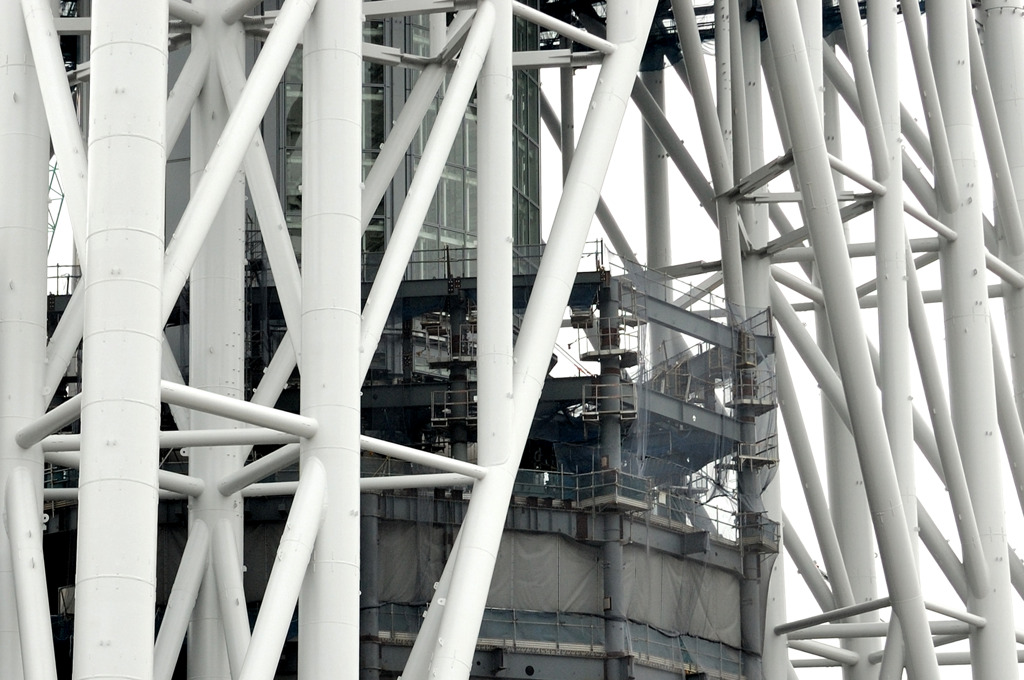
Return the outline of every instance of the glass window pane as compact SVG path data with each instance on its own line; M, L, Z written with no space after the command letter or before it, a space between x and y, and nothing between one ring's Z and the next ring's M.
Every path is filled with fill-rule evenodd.
M363 113L362 117L363 133L363 149L368 150L377 150L383 144L385 137L384 89L379 87L363 87Z
M300 141L302 126L302 84L285 84L284 97L285 124L283 144L286 148L301 145Z
M465 178L466 198L467 207L466 214L466 227L465 231L469 234L477 234L477 228L478 211L477 200L477 177L475 172L467 169Z

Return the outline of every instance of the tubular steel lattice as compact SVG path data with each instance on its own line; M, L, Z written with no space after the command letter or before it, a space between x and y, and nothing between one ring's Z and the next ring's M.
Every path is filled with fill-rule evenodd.
M901 3L891 0L608 0L604 2L485 0L164 0L79 3L7 0L0 12L0 678L274 678L283 650L300 678L568 677L653 678L661 672L774 680L795 677L940 679L945 665L968 666L977 680L1017 678L1024 565L1014 551L1024 519L1004 489L1011 482L1024 508L1024 99L1024 3L1000 1ZM506 525L581 567L572 589L550 568L526 588L595 592L566 611L540 611L521 590L498 607ZM713 452L658 485L622 460L638 415L661 408L663 449L696 451L701 433L717 432ZM52 146L79 262L82 278L47 300L48 176ZM438 571L430 605L378 601L378 574L415 576L417 561L377 553L383 544L418 550ZM531 431L575 422L599 451L584 470L565 469L566 452ZM578 328L576 357L600 368L559 393L553 352L563 325ZM595 216L626 272L576 277ZM280 541L263 577L254 575L243 539L254 522L279 523ZM539 234L539 173L559 174L564 178L543 251L528 235ZM75 571L58 576L46 540L76 527ZM172 568L160 532L174 511L188 531ZM664 291L643 290L643 315L620 296L641 278L639 258ZM605 185L617 137L635 186ZM700 208L683 215L668 202L677 170ZM615 215L600 192L632 192L631 213ZM721 287L721 313L691 310L704 291ZM692 262L678 235L688 243L714 241L714 255ZM528 131L543 122L553 135L544 159ZM73 620L73 663L54 653ZM384 644L400 650L405 670L382 666ZM396 542L399 524L439 542ZM247 608L255 578L262 578L254 624ZM592 94L579 87L584 66L598 72ZM643 129L622 128L630 108L640 110ZM626 225L646 223L645 250ZM715 529L719 512L735 518L729 531ZM287 647L297 604L297 653ZM778 405L786 437L773 430ZM941 304L942 328L927 309Z

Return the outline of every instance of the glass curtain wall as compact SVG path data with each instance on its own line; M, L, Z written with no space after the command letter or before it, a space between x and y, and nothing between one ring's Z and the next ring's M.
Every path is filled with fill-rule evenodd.
M475 102L471 102L442 174L435 196L425 218L406 277L417 280L475 275L477 220L477 155ZM517 70L515 84L515 174L516 245L519 256L537 258L540 236L539 80L536 71ZM285 73L279 106L278 165L283 206L296 253L300 252L302 184L301 171L302 72L301 55L297 51ZM364 66L363 97L363 176L369 171L400 108L416 83L420 71L413 68L388 67L368 62ZM405 167L378 206L363 238L364 279L372 278L402 204L405 190L415 173L447 85L442 85L407 153ZM423 15L401 19L366 22L363 35L366 43L399 46L407 53L427 57L430 51L429 16ZM537 26L516 20L515 45L517 50L537 49L539 38ZM535 268L519 262L516 270L526 273Z

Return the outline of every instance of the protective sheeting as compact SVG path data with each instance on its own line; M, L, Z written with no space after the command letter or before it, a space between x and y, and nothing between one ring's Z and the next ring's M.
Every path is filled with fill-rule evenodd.
M383 602L410 603L428 603L433 596L434 584L439 580L450 549L447 537L451 533L442 526L429 524L394 521L381 521L378 529L379 563L380 568L378 601Z
M627 611L630 621L650 626L669 636L688 635L738 648L740 642L740 583L735 575L695 561L648 549L640 544L625 547L625 592L629 600ZM502 538L487 603L489 609L523 613L542 612L603 616L603 581L599 547L573 541L564 535L507 532ZM422 523L381 521L379 533L380 564L379 601L383 603L422 605L429 601L449 550L446 527ZM526 639L556 635L550 627L535 629ZM523 635L530 629L516 628Z
M558 534L504 533L502 540L486 606L494 608L602 614L602 586L599 549L578 543Z
M738 577L693 560L686 560L631 544L624 549L624 587L629 603L627 614L632 621L644 622L662 630L683 633L737 647L740 643L740 590Z

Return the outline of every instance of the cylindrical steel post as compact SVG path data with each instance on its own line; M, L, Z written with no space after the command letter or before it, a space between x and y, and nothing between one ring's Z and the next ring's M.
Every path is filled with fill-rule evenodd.
M244 271L245 207L244 175L236 169L203 247L198 254L190 276L189 297L189 386L234 399L245 399L244 353L245 313ZM206 527L217 527L224 519L230 523L237 552L241 555L244 519L241 495L224 496L215 489L221 478L243 468L248 446L221 447L196 447L189 449L189 475L205 481L208 491L189 502L189 522L202 521ZM187 676L192 680L231 680L231 675L213 563L209 556L188 631ZM191 190L195 194L230 114L217 69L207 69L206 77L192 111L190 160ZM225 0L196 0L195 7L208 15L207 21L192 30L192 47L207 50L218 60L231 53L244 61L244 32L241 24L226 25L220 19ZM240 423L200 411L191 411L192 429L237 428Z
M908 641L908 664L917 678L937 679L938 669L929 634L920 583L913 565L906 562L906 555L912 554L911 538L901 506L901 500L868 352L834 185L820 180L831 175L820 118L810 104L816 97L795 1L781 1L763 5L776 67L803 200L804 209L813 244L827 310L852 421L857 450L886 579Z
M442 672L451 679L468 677L490 579L515 478L557 334L586 237L598 200L600 186L610 163L613 132L619 129L657 3L653 0L613 0L608 3L608 39L618 46L614 53L606 57L567 180L515 350L513 421L500 464L492 464L485 479L477 482L462 532L462 541L452 581L464 586L448 596L439 642L443 642L431 665L432 672ZM481 4L478 14L491 3L487 0Z
M668 188L668 170L667 155L657 136L647 123L642 122L642 138L645 224L646 228L646 260L648 268L657 270L672 264L672 235ZM667 360L670 352L674 354L672 347L673 332L661 326L652 325L648 329L649 355L655 363ZM658 107L665 111L665 93L664 70L641 71L640 78ZM655 294L667 298L667 291L662 289Z
M480 464L488 468L488 480L495 472L495 482L511 491L512 481L521 453L512 436L512 380L513 360L512 311L513 201L513 75L511 57L513 34L512 4L510 0L483 0L478 11L494 12L493 35L478 79L479 157L490 159L479 168L479 234L478 261L480 299L487 302L478 308L478 447ZM431 672L448 674L455 679L470 675L473 653L487 594L486 588L470 587L451 592L438 632ZM498 544L481 532L482 526L467 519L453 576L455 583L467 578L490 579Z
M99 1L93 5L89 129L88 228L83 347L82 460L79 480L78 551L76 585L76 623L72 678L123 677L146 679L153 676L155 606L162 327L161 298L164 246L165 114L166 110L168 26L166 1L129 4Z
M824 426L832 520L841 543L842 551L854 602L863 602L877 597L877 582L870 514L863 484L863 479L856 456L855 443L849 428L830 401L823 397L820 409ZM822 98L824 109L823 121L828 151L834 158L842 155L842 131L840 126L837 89L830 84L824 90ZM817 305L815 312L815 327L822 352L835 368L837 360L826 313L823 305ZM840 640L841 647L864 655L879 648L876 641L861 639ZM854 668L844 668L844 680L861 680L865 671ZM845 180L837 171L831 175L838 191L843 188ZM878 620L877 612L870 612L857 617L862 621ZM843 600L837 605L846 606L853 602ZM838 597L846 592L832 588Z
M974 114L971 96L967 14L961 4L929 6L927 26L930 44L943 47L930 53L953 162L955 186L939 180L936 188L940 196L957 190L963 201L948 211L940 200L938 219L957 231L958 239L943 244L940 257L950 400L953 422L981 536L983 552L989 569L989 590L982 598L974 594L968 600L968 610L987 618L987 626L973 630L970 636L975 678L982 680L1010 677L1017 673L1011 590L1007 560L1006 527L1001 486L991 472L999 468L1001 453L998 439L992 351L985 273L985 251L981 201L978 195L978 164L974 152Z
M41 397L46 339L46 234L48 139L43 105L23 18L17 3L4 3L0 12L0 158L9 159L0 171L0 269L6 282L0 288L0 377L0 508L4 507L4 496L9 476L16 467L28 467L31 486L42 488L43 458L40 446L24 449L15 442L16 432L40 417L46 405ZM0 677L21 680L23 673L11 548L6 529L0 525Z
M303 109L303 145L316 152L303 155L303 270L302 289L303 380L300 411L320 424L316 435L301 441L300 470L321 462L326 472L327 505L303 586L299 609L299 675L312 680L334 677L357 678L359 674L360 492L360 390L362 378L358 348L360 333L361 184L362 114L362 7L356 2L327 2L318 4L307 27L303 45L304 96Z
M906 259L904 252L903 182L901 144L900 100L898 76L896 0L873 0L869 4L868 38L871 52L863 57L853 56L860 104L866 124L880 126L880 133L868 135L875 177L884 183L886 194L874 198L880 368L880 379L883 413L908 526L913 539L918 532L912 413ZM865 660L879 645L871 640L856 640L843 645L860 653L861 662L843 673L849 680L871 680L877 673ZM844 21L857 21L856 30L850 32L849 50L854 56L864 51L859 12L846 1L843 7ZM887 666L900 669L903 654L902 628L894 621L886 645L886 656L897 655ZM917 561L918 541L912 539L912 560ZM876 614L857 617L859 621L877 620Z
M1024 85L1024 73L1017 60L1005 58L1024 43L1024 24L1020 19L1024 6L1019 0L1012 2L985 0L979 8L978 15L984 38L982 45L986 56L985 61L997 114L1002 141L1014 186L1019 211L1024 211L1024 105L1018 94ZM1011 357L1010 366L1014 379L1014 391L1018 412L1024 415L1024 292L1004 283L1003 291L1008 343ZM1024 252L1013 252L1009 241L1003 240L1000 244L1000 256L1018 271L1024 271Z
M601 371L597 384L596 407L599 414L600 440L598 469L616 477L622 470L621 365L620 291L618 281L606 281L599 291L599 344ZM624 580L623 546L620 515L612 509L596 517L597 529L600 533L604 591L605 641L605 680L627 680L628 671L625 665L628 654L627 610L628 604Z

